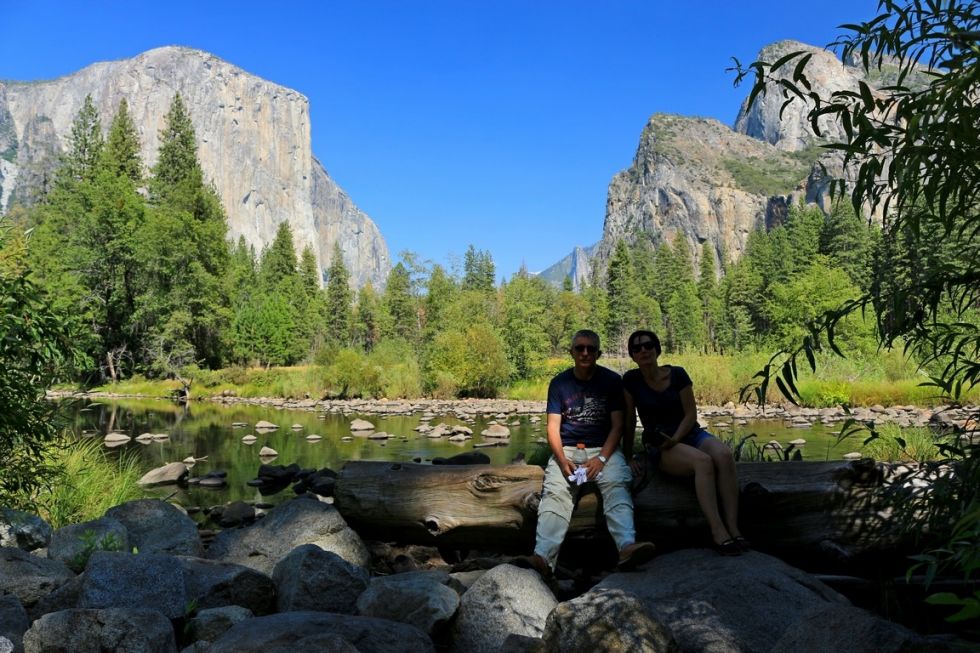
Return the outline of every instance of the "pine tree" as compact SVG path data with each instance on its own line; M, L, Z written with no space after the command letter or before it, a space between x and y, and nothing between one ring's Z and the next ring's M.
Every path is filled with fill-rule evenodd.
M340 347L349 347L353 340L353 316L352 309L353 293L350 286L350 275L345 265L339 243L335 241L330 264L327 273L326 302L326 311L329 321L328 339Z
M64 158L56 176L56 185L70 184L73 182L90 181L94 175L104 146L102 127L99 115L90 95L86 95L82 107L73 122L68 142L68 153Z
M874 246L875 234L865 221L856 215L852 205L846 201L838 201L826 221L820 237L820 253L828 256L833 263L845 270L854 282L863 292L870 290L872 265L872 253Z
M191 196L203 183L203 173L198 162L196 139L190 116L179 93L176 93L169 110L164 119L165 125L159 136L160 144L157 163L154 168L152 182L150 186L152 199L159 202L166 198L172 198L182 191L190 191ZM185 197L185 201L191 198Z
M423 337L428 343L444 326L446 309L455 301L458 288L454 279L446 273L445 269L440 264L435 264L432 268L426 284L426 294L423 304L424 318Z
M174 99L160 134L160 150L149 183L152 210L140 235L141 247L140 254L146 282L137 311L143 329L153 335L154 347L146 353L151 358L158 358L172 351L185 351L184 343L190 343L194 360L213 367L220 365L231 315L227 296L222 292L227 272L229 249L225 240L227 229L224 211L214 187L205 185L197 157L194 130L179 93Z
M268 290L276 289L287 279L298 276L298 264L296 255L292 229L287 221L283 221L278 225L276 235L270 245L263 252L260 260L259 277L264 287Z
M367 352L371 352L381 341L382 315L381 308L377 294L372 285L369 281L358 292L354 332L357 343Z
M706 350L716 348L717 344L717 329L723 314L723 306L719 296L718 285L715 270L714 252L706 242L702 247L699 276L697 287L698 298L701 305L702 319L704 326L704 342Z
M127 101L123 98L120 102L117 112L111 124L107 140L104 148L111 165L116 173L130 180L138 186L143 181L143 166L140 142L137 130L128 109Z
M462 284L463 290L476 290L484 292L492 292L496 286L495 268L490 251L478 250L471 244L464 255L464 273Z
M390 337L398 337L412 342L418 332L418 317L413 296L411 292L411 279L407 269L403 263L399 261L389 273L383 301L389 322L386 326L386 335Z
M637 319L639 294L633 274L633 266L627 246L623 240L619 240L609 261L606 276L606 291L608 303L608 320L606 324L606 332L611 341L606 347L607 351L616 352L621 356L625 351L625 339L638 323Z

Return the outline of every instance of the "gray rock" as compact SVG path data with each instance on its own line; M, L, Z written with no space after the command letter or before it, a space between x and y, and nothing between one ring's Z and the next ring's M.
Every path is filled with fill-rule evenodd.
M618 589L637 596L653 619L669 628L683 652L714 651L719 652L768 651L804 612L820 606L850 604L845 598L811 576L768 555L752 552L736 557L724 557L706 549L690 549L659 556L640 571L612 574L601 581L594 589Z
M15 648L15 643L10 639L4 636L0 635L0 653L18 653L23 650L22 643L19 649Z
M368 587L370 576L366 569L349 563L335 553L324 550L315 545L307 544L296 548L276 565L272 576L277 589L277 607L279 612L314 610L343 614L354 614L359 595Z
M39 516L14 509L4 508L0 510L0 547L15 547L30 551L48 546L52 531L52 527Z
M170 621L158 611L140 608L136 609L110 608L106 609L72 609L48 614L35 621L24 637L25 653L64 653L106 651L117 653L177 653L176 640Z
M272 243L280 223L289 220L298 250L310 245L323 272L329 268L334 243L338 244L356 286L370 281L377 287L382 286L390 268L389 250L377 227L332 180L311 151L309 101L302 94L250 74L213 55L184 47L159 47L129 59L95 64L75 73L54 80L24 83L3 82L12 92L0 93L0 119L9 114L18 155L0 181L0 214L13 191L21 198L37 193L47 171L38 168L57 159L85 96L90 93L101 117L113 116L122 97L126 99L141 136L141 157L148 167L155 164L159 145L158 132L175 92L181 92L197 136L197 154L206 178L213 181L227 214L229 240L236 242L241 235L257 252ZM227 165L227 161L240 161L244 165Z
M137 549L139 553L156 553L176 555L201 556L203 548L195 522L177 507L167 502L153 499L144 499L125 503L107 510L105 516L114 518L124 525L128 534L129 544Z
M169 618L183 617L186 606L185 597L186 591L181 566L174 556L155 554L134 554L114 552L97 552L92 555L81 579L81 587L76 608L127 608L135 605L157 611Z
M30 620L26 611L17 597L10 594L0 594L0 642L5 638L10 641L10 650L20 653L24 650L22 642L24 634L30 626ZM0 652L3 652L3 644L0 643Z
M300 497L277 506L261 520L243 529L227 530L219 534L208 548L206 558L241 564L271 575L276 564L295 548L304 544L314 544L325 550L334 552L352 564L365 567L370 563L370 554L360 537L348 526L336 508L311 498Z
M251 568L236 564L191 557L179 556L178 560L182 569L187 603L193 602L198 609L208 609L232 605L246 608L256 615L265 615L275 611L276 601L276 590L275 585L270 577Z
M75 574L66 566L60 562L33 555L19 548L3 547L0 551L0 587L5 594L11 594L17 597L24 608L29 609L42 598L74 578Z
M27 610L32 622L45 614L76 608L81 591L82 583L82 576L76 576L39 600Z
M507 637L501 646L498 653L548 653L544 640L528 636L511 633Z
M543 633L548 615L557 604L555 597L535 572L504 564L493 568L472 585L463 596L452 629L451 651L462 653L496 653L510 633L539 638Z
M414 627L380 619L318 612L289 612L246 620L234 626L211 645L208 653L294 653L298 651L357 651L361 653L434 653L434 647L429 637ZM342 642L348 644L353 648L333 648Z
M650 617L639 600L630 594L616 589L596 589L570 601L561 603L548 615L543 641L549 652L574 653L581 651L621 651L659 653L678 653L680 649L667 628Z
M99 519L63 527L53 532L48 550L48 558L62 562L78 573L84 568L90 555L98 550L119 551L130 551L127 529L121 522L110 517L103 517Z
M809 611L793 624L774 645L769 653L796 653L802 651L846 651L850 653L878 653L884 651L899 651L903 653L950 653L963 650L947 640L923 636L900 625L890 622L862 609L847 605L825 605Z
M176 484L185 479L188 473L188 467L182 462L173 462L149 471L139 479L138 484L143 487L154 487L162 485Z
M252 612L246 608L236 605L227 606L200 610L187 624L187 634L190 639L212 642L217 639L233 626L254 616Z
M423 571L372 578L369 586L357 599L357 612L362 615L392 620L414 626L430 635L441 632L460 606L460 595L446 584L451 580L446 572L427 572Z

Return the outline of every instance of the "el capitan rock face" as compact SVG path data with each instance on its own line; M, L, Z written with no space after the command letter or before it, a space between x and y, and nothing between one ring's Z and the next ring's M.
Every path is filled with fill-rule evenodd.
M334 241L338 242L354 283L382 284L391 266L387 246L375 223L337 186L311 152L309 102L304 95L248 73L208 53L181 47L162 47L122 61L95 63L73 74L46 82L0 82L0 213L14 201L31 203L57 163L57 155L65 150L72 123L87 95L91 95L106 128L124 97L140 134L144 164L149 168L156 163L159 132L175 92L180 92L190 113L198 141L198 155L207 179L214 182L227 214L230 239L242 236L258 250L273 241L279 223L289 221L298 250L311 244L324 271L329 265Z

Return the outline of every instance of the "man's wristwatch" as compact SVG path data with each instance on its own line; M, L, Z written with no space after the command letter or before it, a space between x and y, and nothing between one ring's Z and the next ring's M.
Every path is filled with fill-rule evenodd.
M606 464L608 459L604 456L604 455L601 454L597 455L597 457L604 465Z

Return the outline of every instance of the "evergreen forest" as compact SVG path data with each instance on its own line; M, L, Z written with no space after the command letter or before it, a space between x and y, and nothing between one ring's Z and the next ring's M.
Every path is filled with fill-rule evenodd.
M383 288L353 288L338 245L323 279L311 248L298 254L288 222L282 221L273 243L259 252L243 240L228 241L224 209L198 162L195 133L181 95L177 94L166 116L156 165L146 171L134 123L124 99L106 128L89 97L74 121L67 152L35 207L15 207L8 216L29 234L25 257L32 281L47 293L55 313L63 317L81 354L77 380L89 386L132 378L190 378L206 369L315 365L323 368L333 394L344 397L493 396L514 383L542 381L566 365L566 346L575 330L588 327L600 333L607 356L625 358L624 339L635 328L650 328L660 333L666 352L734 356L791 347L806 334L807 322L872 290L872 284L916 274L916 257L894 240L883 241L878 228L842 199L828 216L816 207L792 206L783 224L751 233L745 252L736 260L725 251L692 251L687 239L657 240L645 232L617 243L605 269L596 272L583 289L574 292L568 279L561 290L523 269L498 285L492 254L471 244L457 270L403 252ZM832 345L858 360L873 359L879 351L874 322L855 313L839 323ZM955 259L962 254L938 247L927 253Z

